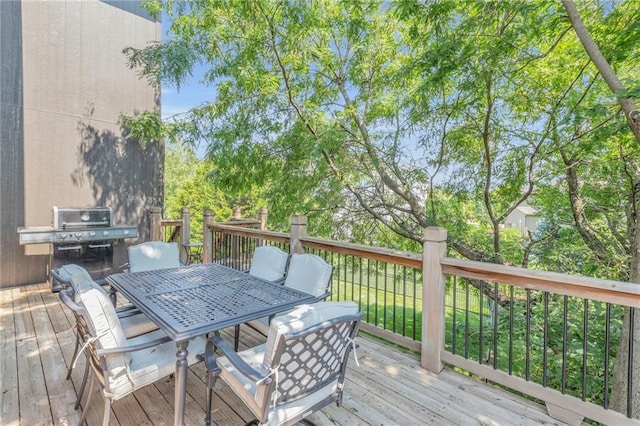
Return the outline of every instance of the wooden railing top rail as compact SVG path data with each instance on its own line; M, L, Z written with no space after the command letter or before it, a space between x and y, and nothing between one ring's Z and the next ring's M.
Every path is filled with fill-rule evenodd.
M271 241L274 241L286 244L290 242L290 235L286 233L242 227L233 225L216 223L209 225L209 229L213 231L224 232L231 234L254 238L260 238Z
M258 226L262 223L258 220L254 219L233 219L227 222L220 222L219 224L223 225L236 226L242 227L253 226Z
M527 289L547 291L548 292L634 307L640 307L640 284L593 278L546 271L534 270L511 266L494 264L450 258L444 258L440 261L444 273L462 277L519 286Z
M161 226L180 226L183 224L183 220L181 219L162 219L161 222Z
M305 236L300 239L304 247L320 249L347 255L352 255L364 258L418 269L422 269L423 263L422 255L414 253L350 243L343 242L332 240Z
M527 269L513 266L495 264L445 257L440 260L443 273L461 277L518 286L527 289L536 290L633 307L640 307L640 284L623 282L545 271ZM384 262L419 269L424 268L422 255L415 253L363 245L301 235L300 241L305 248L312 248ZM215 223L209 227L213 230L247 237L258 238L285 243L290 243L290 235L286 233L276 232Z

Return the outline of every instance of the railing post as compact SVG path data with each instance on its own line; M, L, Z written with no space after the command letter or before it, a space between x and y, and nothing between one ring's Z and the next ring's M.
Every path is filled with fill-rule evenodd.
M240 264L239 255L239 241L240 237L232 233L230 239L231 246L230 251L230 260L229 258L230 266L233 268L239 269L239 262ZM236 221L241 219L242 212L239 207L234 207L232 211L232 216L231 221Z
M205 209L203 216L203 235L202 242L203 240L202 261L204 263L211 263L213 259L213 237L212 233L209 228L210 225L213 225L214 221L214 215L213 211L209 209Z
M182 208L182 224L180 232L180 261L184 264L189 263L189 250L185 249L185 245L189 244L190 240L190 212L189 208Z
M421 367L438 374L443 368L441 353L444 348L445 338L445 277L439 260L445 257L447 248L446 242L447 238L447 230L439 227L429 227L424 230L423 259L422 329L421 356Z
M258 210L258 219L260 223L259 229L262 230L266 230L267 228L267 222L268 212L266 208L262 208Z
M161 225L162 215L162 208L157 206L153 206L155 207L151 207L149 214L150 214L150 241L162 241L162 229Z
M294 215L291 219L290 253L296 253L300 254L305 252L301 242L299 241L300 237L306 236L307 232L307 217L304 215Z

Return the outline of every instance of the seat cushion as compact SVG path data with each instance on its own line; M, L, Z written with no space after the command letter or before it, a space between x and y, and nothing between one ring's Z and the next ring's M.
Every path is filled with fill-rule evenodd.
M330 282L333 268L320 257L312 254L292 254L286 279L284 285L291 288L316 296L321 296L326 292Z
M308 414L310 414L310 408L324 401L320 406L325 406L330 403L337 400L338 394L338 379L300 399L284 404L278 405L275 410L270 411L268 417L268 424L279 425L293 420L300 421Z
M225 357L220 357L215 360L221 369L220 378L226 382L251 410L256 416L260 416L260 408L257 403L258 397L258 388L255 383L249 380L237 370L231 362ZM263 369L263 363L265 344L262 344L238 353L239 356L253 369L266 375L268 371Z
M139 313L132 315L123 317L119 317L120 321L122 327L126 337L129 339L133 337L145 334L153 331L158 330L158 326L152 321L143 313Z
M110 376L104 391L106 395L114 400L121 398L140 388L155 382L175 372L176 358L176 342L170 341L153 347L131 353L131 361L129 367L129 373L116 376ZM205 341L202 336L189 341L187 361L189 366L198 362L197 355L204 351ZM165 334L159 330L128 340L129 345L137 344L152 340Z
M254 276L271 281L275 281L284 277L289 255L279 248L272 246L260 246L255 249L249 273Z
M158 241L152 241L128 247L129 269L130 272L138 272L174 268L180 267L178 247L176 243L166 243Z
M104 292L90 286L88 289L77 293L78 303L84 307L88 315L87 319L94 331L101 348L118 348L126 345L127 341L126 337L112 302ZM111 375L116 377L122 374L126 374L131 358L130 354L114 354L106 357L107 367Z

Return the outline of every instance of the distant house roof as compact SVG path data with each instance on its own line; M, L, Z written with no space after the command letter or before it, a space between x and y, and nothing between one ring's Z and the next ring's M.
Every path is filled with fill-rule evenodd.
M521 205L516 208L516 210L517 210L528 216L534 216L538 214L538 210L531 206L527 205Z

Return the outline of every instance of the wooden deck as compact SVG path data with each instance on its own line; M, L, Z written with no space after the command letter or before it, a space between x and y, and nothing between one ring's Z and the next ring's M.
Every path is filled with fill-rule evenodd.
M420 368L418 357L361 335L357 352L359 366L351 359L345 387L344 404L340 408L333 405L310 417L318 425L424 425L520 425L563 424L547 416L545 409L485 383L448 370L436 376ZM74 347L73 317L45 284L0 290L0 382L3 390L0 396L0 425L76 425L81 414L72 408L84 366L82 356L70 381L65 380L66 369ZM112 404L111 425L171 425L173 418L173 378L168 378ZM218 425L241 425L250 420L251 415L241 402L219 381L216 387L213 418ZM189 369L185 424L204 425L205 387L203 380L205 369L202 362ZM88 424L95 425L102 423L102 398L96 394L88 416ZM243 345L257 344L260 337L247 331L243 336Z

